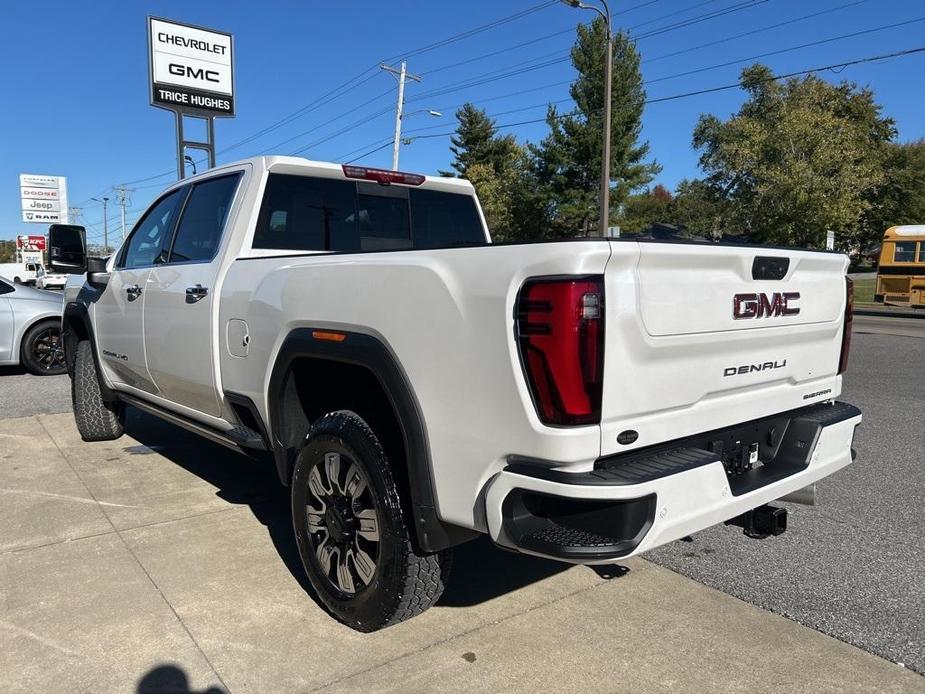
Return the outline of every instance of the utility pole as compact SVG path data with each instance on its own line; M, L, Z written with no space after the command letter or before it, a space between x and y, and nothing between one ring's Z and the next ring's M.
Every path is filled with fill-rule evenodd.
M82 211L81 207L70 207L69 210L68 223L73 224L77 224L79 220L79 217Z
M103 203L103 215L104 237L104 253L108 253L109 246L108 243L108 223L107 214L109 197L105 196L101 198L91 198L92 200Z
M392 170L398 170L399 154L399 150L401 142L401 131L404 97L404 88L406 79L410 79L417 82L421 82L421 76L407 73L407 68L406 61L402 60L399 69L384 64L380 64L380 68L394 75L398 80L398 95L393 146Z
M122 240L124 241L126 233L125 222L125 217L126 205L131 203L128 199L131 192L134 192L134 189L128 189L123 185L114 188L118 195L118 199L120 207L121 221L121 232Z

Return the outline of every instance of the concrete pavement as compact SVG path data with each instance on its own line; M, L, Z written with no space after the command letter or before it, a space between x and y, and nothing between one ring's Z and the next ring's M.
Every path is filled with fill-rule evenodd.
M286 496L271 469L131 410L127 436L111 443L81 443L69 413L0 420L0 664L1 691L233 691L388 690L737 691L925 691L925 679L894 664L645 561L628 561L624 570L596 571L501 552L482 540L458 548L455 578L440 604L417 619L375 634L361 635L335 623L312 601L291 537Z

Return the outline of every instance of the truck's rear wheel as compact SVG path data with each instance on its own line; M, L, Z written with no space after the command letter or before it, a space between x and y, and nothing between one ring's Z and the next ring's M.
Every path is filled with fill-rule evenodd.
M111 405L106 403L102 396L98 374L90 342L82 339L78 344L75 357L74 373L72 380L72 400L75 419L79 433L84 441L101 441L118 439L123 433L123 408L117 404Z
M451 563L450 551L424 555L414 548L387 457L376 436L362 418L351 412L341 411L327 414L315 423L298 456L292 482L292 503L294 530L301 558L310 581L321 601L338 620L359 631L370 632L405 620L428 609L442 594Z

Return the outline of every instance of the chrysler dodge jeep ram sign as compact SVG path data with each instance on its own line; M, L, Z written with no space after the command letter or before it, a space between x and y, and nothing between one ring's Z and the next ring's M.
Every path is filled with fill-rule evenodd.
M193 115L218 117L234 115L233 42L231 34L152 17L148 17L150 86L152 105Z
M66 178L58 176L27 174L20 174L20 193L22 216L22 221L28 223L35 223L48 224L68 221L67 190Z

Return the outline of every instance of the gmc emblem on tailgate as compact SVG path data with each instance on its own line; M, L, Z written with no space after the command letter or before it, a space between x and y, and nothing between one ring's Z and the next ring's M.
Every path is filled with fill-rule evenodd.
M769 295L762 293L743 293L734 295L733 306L733 319L745 319L796 315L800 313L800 308L791 304L801 297L799 292L776 292Z

